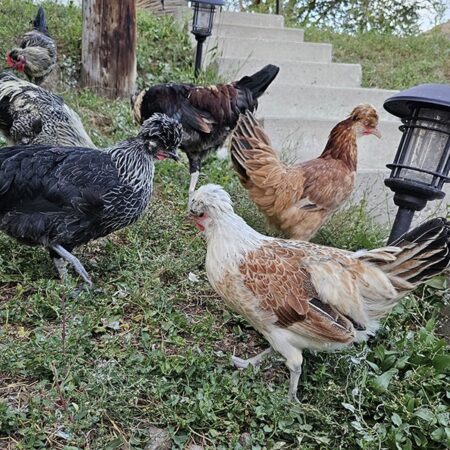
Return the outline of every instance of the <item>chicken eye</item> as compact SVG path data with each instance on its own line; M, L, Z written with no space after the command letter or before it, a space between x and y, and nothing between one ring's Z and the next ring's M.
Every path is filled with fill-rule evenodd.
M200 217L200 218L204 216L204 212L203 212L199 214L198 213L198 217Z

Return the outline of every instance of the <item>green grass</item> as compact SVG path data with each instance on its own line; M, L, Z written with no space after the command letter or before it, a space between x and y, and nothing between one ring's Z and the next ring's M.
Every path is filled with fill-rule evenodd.
M187 441L201 443L212 448L239 448L239 437L247 431L251 436L250 448L348 449L403 448L439 449L445 447L445 428L448 424L444 364L450 361L444 341L436 335L436 322L440 308L445 302L445 292L428 287L409 297L389 315L375 340L340 353L328 354L306 353L299 394L302 404L297 407L286 403L288 374L280 357L270 358L258 372L234 370L229 361L230 354L252 355L265 347L265 343L244 320L227 310L208 284L204 270L205 245L185 219L186 191L179 188L189 183L185 165L166 162L157 165L157 195L144 218L135 225L108 238L93 243L77 252L96 282L99 292L85 293L75 299L66 297L73 285L64 286L54 279L51 263L44 250L24 247L0 235L0 324L0 373L2 379L0 417L2 442L18 442L18 448L116 448L144 448L151 424L170 430L175 447L182 447ZM237 201L237 211L263 232L264 224L248 203L225 163L211 159L205 169L209 181L223 183ZM340 227L342 243L346 233L353 237L353 226ZM200 277L198 284L188 281L189 271ZM356 223L361 211L346 217ZM66 322L65 341L61 326Z
M413 36L401 37L376 33L366 33L362 35L349 35L307 26L305 30L305 40L313 42L327 42L333 44L333 58L334 62L351 63L358 63L362 65L362 86L367 87L375 87L389 89L405 89L417 84L426 83L448 83L450 78L450 47L448 37L436 32Z
M55 279L51 261L43 249L24 247L0 233L0 448L29 449L144 449L149 440L151 425L169 430L174 449L194 442L213 449L294 449L311 450L348 449L444 449L449 441L448 380L446 373L450 358L444 340L438 336L440 310L449 302L445 281L437 279L407 298L385 319L376 339L335 354L305 352L305 362L299 390L300 405L287 404L288 373L280 357L269 358L258 372L234 370L229 355L252 356L268 345L241 317L230 312L210 287L204 270L205 244L185 218L189 176L185 163L162 162L157 165L155 196L144 217L133 226L77 250L77 254L95 280L97 290L72 299L69 294L77 283L75 277L65 286ZM88 91L63 90L65 100L80 113L91 137L103 147L136 131L127 102L103 100ZM386 234L369 220L364 205L354 206L336 215L320 232L316 241L349 249L372 248L384 241ZM157 19L143 15L145 42L140 44L139 55L142 66L155 47L165 44L168 53L159 50L150 72L158 79L185 79L190 67L178 46L179 35L170 31L155 45L160 31L173 26L169 19ZM247 197L227 163L210 157L205 164L203 182L221 183L232 195L237 210L252 226L265 233L265 222ZM12 16L0 15L1 51L7 46L6 22L16 31L23 28L34 8L23 2L0 1ZM55 27L59 46L70 49L71 67L77 68L79 27L70 37L63 28ZM50 21L79 13L49 4ZM197 284L188 280L190 271L199 277ZM172 61L166 71L164 61Z

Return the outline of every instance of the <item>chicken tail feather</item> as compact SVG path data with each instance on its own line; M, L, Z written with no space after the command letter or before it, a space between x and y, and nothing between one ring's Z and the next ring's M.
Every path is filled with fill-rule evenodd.
M373 271L368 279L364 277L364 282L359 286L366 303L366 312L371 319L377 320L385 315L405 295L427 280L448 270L450 262L450 222L443 218L435 218L424 223L405 234L387 247L354 254L357 258L380 268L384 275L374 282Z
M37 14L33 22L33 28L38 31L44 34L48 35L48 30L46 17L44 9L41 5L38 9L38 10Z
M232 137L231 146L231 160L243 183L249 180L258 185L258 181L260 172L265 166L269 166L268 161L272 163L274 162L279 164L278 158L270 146L270 141L266 133L251 112L248 110L246 114L241 115Z
M240 178L241 183L248 191L250 198L265 215L271 220L278 212L286 209L292 200L292 192L296 192L297 197L302 195L304 178L301 174L297 174L294 178L288 174L288 169L271 146L270 141L262 126L258 122L249 110L245 115L241 115L232 137L230 152L232 163Z
M398 277L409 283L415 287L429 279L441 273L447 269L450 263L450 222L443 218L434 218L420 225L402 236L390 245L402 248L400 252L395 260L384 265L383 269L391 276Z
M269 64L267 65L257 72L250 76L245 76L236 82L236 88L245 88L249 89L252 93L255 99L259 98L266 90L276 77L280 69L277 66Z

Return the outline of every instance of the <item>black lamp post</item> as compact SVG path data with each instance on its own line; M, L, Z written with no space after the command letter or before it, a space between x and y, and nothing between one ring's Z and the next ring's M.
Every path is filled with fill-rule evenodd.
M194 74L196 79L198 77L201 65L203 43L204 43L207 37L211 35L215 10L216 6L220 7L224 5L225 0L194 0L190 2L194 10L192 29L191 31L195 36L197 43L195 62L195 69Z
M393 163L386 166L391 169L390 177L385 180L385 184L394 192L394 202L399 208L391 232L388 243L392 243L409 229L414 213L423 209L429 200L442 199L445 195L442 189L444 183L450 181L448 175L450 168L450 85L438 84L423 84L401 92L388 99L384 103L384 108L392 114L401 118L403 125L399 127L403 134Z

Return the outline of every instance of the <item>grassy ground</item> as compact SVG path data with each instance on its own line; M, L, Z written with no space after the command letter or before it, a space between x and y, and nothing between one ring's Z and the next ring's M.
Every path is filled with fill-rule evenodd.
M313 42L328 42L333 44L333 60L337 62L352 63L358 63L362 65L362 86L367 87L375 87L389 89L405 89L417 84L426 83L448 83L450 79L450 50L449 39L438 31L417 36L400 37L375 33L369 33L353 36L315 28L305 28L305 40Z
M209 286L204 271L205 243L185 220L188 179L186 161L179 164L167 161L157 164L156 195L144 217L135 225L76 251L96 283L97 290L71 299L69 294L77 282L76 278L64 285L55 279L52 265L45 251L22 246L0 234L0 449L143 449L150 439L152 425L169 431L174 449L194 443L210 448L233 449L291 448L314 449L445 449L450 436L448 403L449 389L447 374L450 358L443 339L439 338L438 314L448 300L444 281L439 279L405 299L384 321L382 330L373 341L336 354L315 354L307 352L299 390L300 406L286 403L288 373L279 357L269 358L258 372L235 370L230 363L229 355L252 356L267 345L241 318L227 310ZM171 21L140 16L141 33L147 37L138 50L142 75L150 69L154 80L188 78L190 66ZM135 132L127 102L108 102L85 91L62 91L65 98L82 116L87 128L97 145L106 145ZM344 248L370 248L381 244L386 234L370 222L361 206L339 213L319 234L318 241ZM238 212L256 228L264 232L264 221L247 200L227 162L208 159L203 180L222 184L232 193ZM77 71L79 27L72 30L68 24L76 24L80 13L51 5L48 10L67 25L55 30L59 45L68 49L67 78ZM26 2L0 1L10 14L0 15L0 34L10 25L18 35L34 9ZM0 40L2 54L12 36L6 33ZM198 277L198 282L189 281L191 272ZM157 46L158 56L151 59Z

